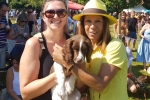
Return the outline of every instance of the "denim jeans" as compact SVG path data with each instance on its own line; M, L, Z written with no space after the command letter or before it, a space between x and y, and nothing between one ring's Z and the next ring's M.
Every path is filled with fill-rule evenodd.
M6 46L2 48L0 48L0 68L5 68L6 66Z

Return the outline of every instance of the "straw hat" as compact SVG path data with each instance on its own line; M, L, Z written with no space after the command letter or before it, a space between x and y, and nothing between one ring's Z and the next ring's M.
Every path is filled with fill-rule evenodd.
M85 15L99 15L104 16L108 18L109 22L110 25L116 23L116 18L114 18L114 17L109 15L107 12L106 5L104 4L105 3L100 0L90 0L84 7L84 8L81 14L78 14L74 16L73 17L74 20L80 20L81 17Z

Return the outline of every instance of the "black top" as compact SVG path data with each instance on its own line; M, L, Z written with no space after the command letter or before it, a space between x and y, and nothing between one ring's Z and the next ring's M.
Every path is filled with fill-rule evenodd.
M137 20L136 18L129 18L128 21L128 31L132 32L136 32L136 28Z
M43 78L49 75L50 69L54 62L52 57L48 50L46 43L45 37L44 37L43 33L41 33L43 41L43 42L45 49L43 49L42 54L40 60L40 68L38 78L39 79ZM50 88L48 91L40 96L33 99L31 100L52 100L51 92ZM66 35L66 39L70 38L70 37L67 33Z
M28 21L29 31L30 35L31 34L33 27L34 21Z

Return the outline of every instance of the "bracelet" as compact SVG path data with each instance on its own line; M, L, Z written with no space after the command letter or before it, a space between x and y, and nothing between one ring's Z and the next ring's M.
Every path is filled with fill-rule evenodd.
M70 72L73 68L74 67L72 63L71 67L66 71Z

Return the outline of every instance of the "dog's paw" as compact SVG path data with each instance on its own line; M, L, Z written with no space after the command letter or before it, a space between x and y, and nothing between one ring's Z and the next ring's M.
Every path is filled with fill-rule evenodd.
M69 79L70 78L66 78L65 85L66 92L67 94L71 94L74 89L73 87L73 90L70 84Z
M68 81L68 85L70 89L71 87L71 92L74 91L75 86L76 76L75 75L71 75Z
M57 91L58 90L57 92L60 97L64 98L65 94L66 94L65 91L64 87L58 87Z
M71 94L72 92L72 90L69 84L66 84L66 90L67 94Z

